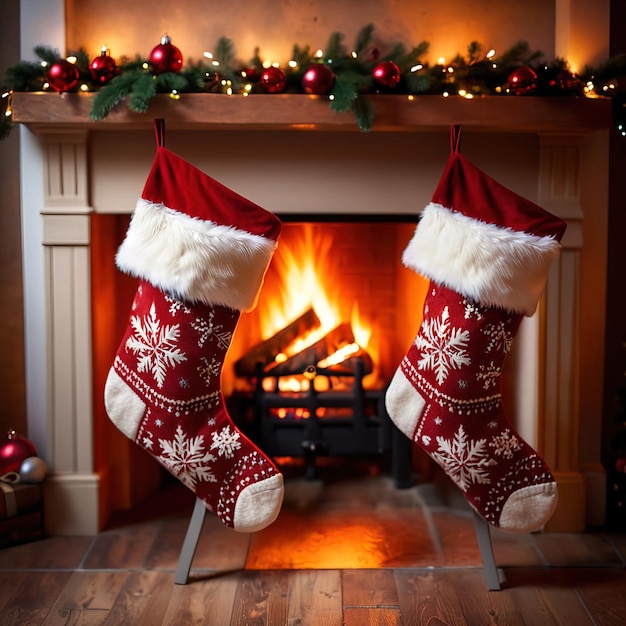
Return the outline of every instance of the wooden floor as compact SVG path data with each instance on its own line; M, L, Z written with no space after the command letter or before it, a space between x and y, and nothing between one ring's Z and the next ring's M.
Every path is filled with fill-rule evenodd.
M453 491L430 484L398 491L386 475L371 475L370 471L323 476L323 480L307 482L297 476L287 478L286 500L278 520L271 527L252 535L235 533L207 514L188 585L174 585L174 573L193 502L192 494L174 484L138 510L115 518L109 529L94 537L56 537L0 550L0 625L96 625L103 624L146 625L302 625L325 626L484 624L513 625L626 625L626 534L608 533L514 535L495 531L491 533L503 590L488 592L471 515Z

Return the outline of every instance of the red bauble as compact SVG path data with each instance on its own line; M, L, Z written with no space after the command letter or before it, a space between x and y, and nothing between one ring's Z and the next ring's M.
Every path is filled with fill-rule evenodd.
M10 472L18 472L24 460L31 457L37 456L36 450L33 444L28 439L18 436L15 430L10 430L8 434L7 438L0 449L0 475Z
M172 44L169 36L165 35L161 40L160 44L153 48L150 54L149 60L155 73L160 74L167 72L179 73L182 69L183 63L183 57L181 52L177 47Z
M335 79L335 75L328 66L321 64L314 64L307 69L302 78L302 87L305 93L309 94L322 95L327 93L332 89Z
M51 88L57 92L64 92L69 91L75 87L78 83L79 77L79 70L75 65L64 59L56 62L50 66L46 73L46 79Z
M375 82L385 87L392 88L396 87L400 81L401 75L399 67L393 61L384 61L376 65L372 73L372 76Z
M259 82L261 86L267 93L274 94L283 92L286 86L286 75L280 68L271 66L263 71L260 77Z
M89 67L90 74L95 83L100 85L104 85L121 72L114 59L108 55L106 48L103 48L99 57L94 58Z
M537 89L537 74L533 69L527 66L521 66L523 67L516 68L509 76L507 80L507 88L508 92L514 95L528 95Z
M626 459L625 457L622 457L618 458L615 464L615 468L618 472L626 474Z

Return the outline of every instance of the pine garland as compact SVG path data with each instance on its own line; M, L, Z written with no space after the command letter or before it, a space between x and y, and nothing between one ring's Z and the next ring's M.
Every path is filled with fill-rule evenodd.
M359 127L365 131L371 129L376 113L367 94L450 94L493 95L506 93L507 80L513 71L524 66L532 68L538 76L532 95L582 96L589 83L593 80L597 94L614 96L621 92L610 85L615 79L626 75L626 55L617 55L596 68L586 66L579 76L571 75L566 60L556 59L547 64L541 52L531 50L526 42L520 41L498 57L488 58L479 42L470 42L464 55L459 54L445 67L438 64L431 65L425 60L430 43L423 41L409 50L401 43L392 43L379 50L373 44L374 24L368 24L358 32L354 46L349 48L340 32L331 33L321 58L315 57L309 45L293 45L292 58L294 67L285 68L287 93L303 93L301 82L303 74L312 63L324 63L335 74L335 82L329 96L330 109L339 113L352 112ZM74 53L82 88L96 93L89 116L96 121L101 120L124 101L134 112L145 112L155 94L214 93L264 93L256 80L263 70L259 47L245 66L237 62L234 43L226 37L220 37L212 54L217 66L202 61L189 63L178 73L155 74L146 59L122 60L119 74L103 87L94 83L89 72L90 58L83 49ZM62 58L58 51L46 46L39 46L34 50L41 63L21 62L7 70L2 82L2 91L41 91L45 82L45 66L50 66ZM372 71L381 61L391 61L397 65L401 76L399 84L395 88L383 87L373 80ZM10 117L3 115L0 124L0 138L8 133ZM621 113L624 107L614 107Z

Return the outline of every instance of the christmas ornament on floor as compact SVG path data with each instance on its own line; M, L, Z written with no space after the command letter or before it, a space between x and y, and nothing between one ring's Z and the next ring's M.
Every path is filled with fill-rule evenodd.
M522 438L505 415L501 395L502 366L523 316L533 315L544 287L551 263L558 255L566 223L491 179L460 154L460 127L452 127L452 153L430 204L425 208L415 233L403 254L403 265L430 279L420 331L397 370L386 393L386 408L396 426L430 455L462 491L475 510L496 527L515 532L531 532L545 526L557 504L557 486L548 466Z
M199 498L228 526L243 532L255 532L275 520L283 500L283 478L272 462L236 428L225 409L220 383L223 361L241 312L254 308L266 271L275 250L281 226L277 217L227 188L165 148L163 121L157 121L157 154L125 238L116 255L117 268L140 279L127 327L105 385L105 403L108 415L120 431L150 453Z
M22 463L29 457L36 457L37 453L35 447L31 441L23 437L19 436L16 430L12 429L8 431L6 439L0 448L0 474L12 472L19 472Z

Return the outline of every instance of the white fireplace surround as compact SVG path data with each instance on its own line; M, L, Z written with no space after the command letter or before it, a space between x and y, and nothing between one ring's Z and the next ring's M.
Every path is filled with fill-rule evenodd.
M466 102L423 99L417 115L401 100L381 101L381 130L365 134L350 129L352 120L333 121L323 100L302 96L275 99L278 118L271 118L272 96L265 96L259 118L243 111L240 99L208 110L203 120L202 102L174 110L164 98L143 118L122 112L96 126L85 116L89 103L57 97L53 113L41 114L31 107L35 97L15 99L15 117L21 125L21 175L28 418L28 433L50 468L45 497L47 530L52 534L95 534L99 529L102 480L94 465L91 312L90 249L90 216L93 212L130 213L141 190L155 150L149 119L163 113L174 121L167 128L167 145L218 180L276 213L417 214L428 202L443 168L449 147L448 124L464 124L463 153L493 177L567 221L562 253L552 270L538 313L525 321L516 341L515 421L522 435L546 458L559 484L560 503L551 528L575 532L603 520L605 480L600 455L608 187L608 105L603 101L562 102L562 114L547 115L541 99L489 99ZM23 24L23 52L26 59L37 42L50 39L50 29L63 17L50 12L44 38L41 26ZM72 109L66 118L57 119L58 103Z

